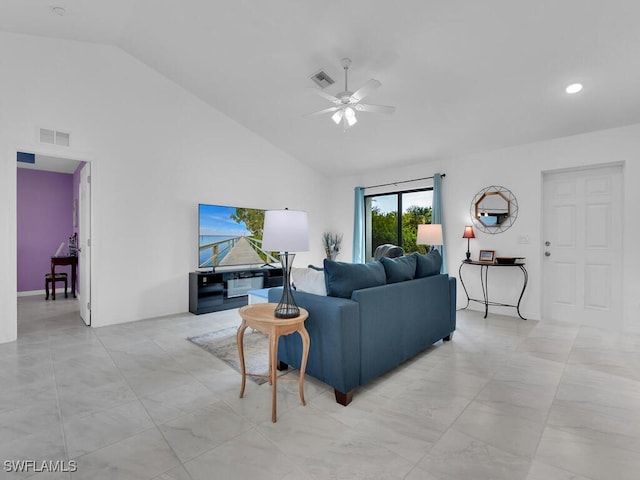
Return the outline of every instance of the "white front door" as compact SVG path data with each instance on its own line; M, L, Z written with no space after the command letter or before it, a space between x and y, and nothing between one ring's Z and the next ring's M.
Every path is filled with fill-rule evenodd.
M90 183L90 163L86 163L81 171L79 198L79 268L80 288L79 297L80 315L86 325L91 325L91 267L90 263L91 259L90 247L91 229L91 206Z
M596 326L622 328L622 166L588 168L544 175L543 222L543 318L569 321Z

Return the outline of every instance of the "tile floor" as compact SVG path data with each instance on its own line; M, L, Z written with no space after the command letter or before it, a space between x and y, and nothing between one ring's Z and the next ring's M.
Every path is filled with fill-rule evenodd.
M270 386L248 382L245 399L238 399L240 375L211 355L184 339L188 336L240 324L236 310L200 316L185 314L96 329L83 326L74 300L45 301L40 297L19 297L19 341L0 345L0 455L3 462L0 478L23 478L35 473L7 473L5 461L21 460L78 462L76 473L38 473L35 478L74 479L376 479L443 480L450 479L561 480L638 479L640 470L640 337L562 323L544 323L494 315L485 320L478 312L459 311L457 331L452 342L439 344L358 391L347 409L335 403L332 390L308 377L305 386L307 407L300 406L295 382L280 382L277 424L270 422Z

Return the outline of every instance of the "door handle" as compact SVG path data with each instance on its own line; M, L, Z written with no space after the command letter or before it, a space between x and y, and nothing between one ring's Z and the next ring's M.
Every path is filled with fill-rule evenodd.
M551 242L549 241L545 241L545 246L547 246L547 247L551 245Z
M545 251L544 255L547 257L551 256L551 253L549 251Z

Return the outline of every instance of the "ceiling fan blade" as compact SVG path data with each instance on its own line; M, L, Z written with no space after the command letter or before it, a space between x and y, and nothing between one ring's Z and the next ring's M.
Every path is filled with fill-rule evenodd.
M357 104L353 107L358 111L390 114L395 111L395 107L393 106L376 105L368 104Z
M341 100L334 96L324 91L315 89L315 92L319 95L335 104L340 104Z
M304 115L305 117L310 116L314 116L323 114L333 112L340 109L340 107L336 106L332 107L331 107L320 110L315 112L309 113Z
M382 85L380 81L373 79L371 79L351 95L351 99L355 102L353 103L358 102L364 98Z

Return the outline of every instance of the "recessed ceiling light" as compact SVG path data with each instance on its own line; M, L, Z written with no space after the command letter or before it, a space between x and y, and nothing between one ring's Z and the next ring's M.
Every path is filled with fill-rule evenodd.
M59 16L64 16L66 12L66 9L60 6L51 6L50 8L53 13Z
M575 83L566 87L565 91L569 94L574 94L580 92L584 86L580 83Z

